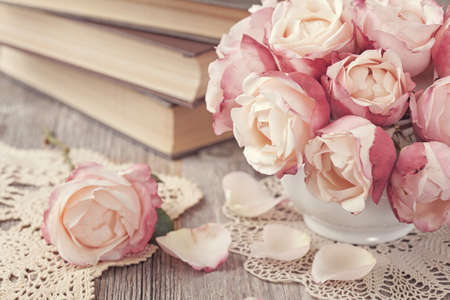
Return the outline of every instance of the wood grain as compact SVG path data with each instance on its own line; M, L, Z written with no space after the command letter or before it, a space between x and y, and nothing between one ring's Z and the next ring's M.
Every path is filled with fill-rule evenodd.
M201 203L184 214L181 220L176 221L178 226L196 226L209 222L227 222L221 211L221 206L224 200L221 185L221 177L232 170L245 170L251 172L236 144L229 142L206 149L197 154L178 161L169 161L159 157L148 148L80 113L40 93L0 74L0 140L15 147L28 148L44 148L42 131L46 127L72 147L81 147L100 152L117 162L148 162L155 171L173 174L182 175L199 184L205 195ZM95 286L97 299L159 299L164 300L187 299L243 299L250 296L255 296L265 299L300 299L302 292L301 286L296 284L275 284L262 281L246 273L243 268L243 257L232 254L224 265L216 272L206 273L196 271L183 263L159 251L151 259L138 265L128 267L108 269L97 281Z

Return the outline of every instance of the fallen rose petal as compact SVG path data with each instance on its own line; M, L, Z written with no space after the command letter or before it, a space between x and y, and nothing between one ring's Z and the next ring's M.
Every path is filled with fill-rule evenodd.
M225 195L226 202L226 206L237 215L247 217L255 217L265 213L271 209L284 199L281 197L272 197L267 190L265 190L263 186L251 176L244 172L233 172L226 175L223 179L222 183Z
M312 277L315 282L323 283L328 280L354 280L359 279L367 275L372 270L376 263L375 257L365 249L347 244L343 244L332 244L324 246L316 253L312 266Z
M180 259L190 265L196 270L202 270L208 272L215 270L221 264L226 261L228 254L228 250L231 243L231 235L229 231L225 229L222 225L214 223L209 223L198 227L190 229L184 228L171 232L164 236L156 238L157 243L164 251L170 255Z
M281 224L269 224L264 227L263 232L263 241L254 242L251 246L252 256L259 258L270 258L285 261L289 261L298 259L304 256L309 251L311 238L310 236L303 232Z

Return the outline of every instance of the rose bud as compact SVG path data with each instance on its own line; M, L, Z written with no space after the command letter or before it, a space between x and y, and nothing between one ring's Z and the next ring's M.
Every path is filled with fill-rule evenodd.
M365 201L371 195L373 202L378 203L387 183L396 158L396 152L393 142L387 133L380 127L376 126L366 119L356 116L345 116L318 131L316 137L308 142L305 148L305 182L309 191L317 198L327 202L334 202L339 203L346 210L352 213L360 213L365 207Z
M360 48L364 49L370 47L389 49L393 50L400 56L404 70L414 76L419 74L426 69L430 62L431 56L431 49L434 44L434 35L439 28L443 21L443 9L436 3L432 0L355 0L354 21L357 26L357 32L361 37L357 39Z
M450 225L450 147L440 142L427 142L425 143L415 143L402 149L391 177L387 192L394 212L400 222L409 223L413 223L420 230L424 232L434 231L440 228L444 224Z
M233 122L233 129L235 137L241 147L245 147L244 154L248 162L255 170L268 175L277 174L280 178L284 173L296 174L297 166L302 163L303 149L309 139L313 137L316 130L326 125L329 121L329 108L325 93L321 85L314 78L302 73L289 73L274 72L262 75L250 74L243 82L243 94L234 100L242 107L232 109L231 114Z
M275 8L272 19L272 29L269 38L269 45L276 54L279 60L282 71L287 72L299 71L317 78L324 73L333 53L352 52L355 50L354 30L353 25L350 19L345 17L346 12L349 8L348 1L340 0L292 0L279 2Z
M380 126L388 126L393 124L400 120L407 110L408 106L408 100L415 85L408 74L403 71L401 60L393 51L379 49L377 50L367 50L359 55L351 55L337 62L329 67L327 71L327 75L322 78L323 83L330 97L331 108L333 116L336 118L346 115L357 115L363 117Z
M450 6L449 6L446 13L445 17L445 21L444 25L440 28L436 34L435 39L435 43L432 49L432 56L434 63L435 69L440 77L450 76Z
M273 9L270 2L265 1L266 5L257 9L255 7L253 14L237 23L231 28L229 33L223 36L217 48L218 59L210 64L208 70L210 79L209 80L205 98L207 108L213 115L214 121L213 126L215 133L219 135L232 129L232 122L230 116L230 112L232 108L238 106L234 101L237 96L242 93L242 83L245 77L252 72L259 73L270 71L276 71L278 68L271 52L262 42L268 38L265 37L266 27L270 25Z
M415 133L423 139L427 141L439 141L450 145L450 76L447 76L436 81L429 87L416 99L412 98L410 104L411 112L411 116L414 126Z
M162 204L157 192L157 182L152 178L150 168L143 164L135 165L126 171L119 173L113 172L96 163L87 163L80 166L71 173L66 182L56 187L50 195L49 208L45 211L42 232L46 241L54 245L63 259L76 265L96 265L99 261L118 260L128 254L142 252L153 235L157 217L156 209Z

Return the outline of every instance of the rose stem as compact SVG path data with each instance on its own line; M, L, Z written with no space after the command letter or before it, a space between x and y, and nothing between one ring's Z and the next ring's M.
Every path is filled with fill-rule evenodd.
M44 143L50 145L52 145L61 150L63 154L64 160L65 163L69 165L70 170L74 170L75 166L72 161L69 154L70 152L70 147L65 144L60 140L55 137L48 129L44 129L44 137L45 135Z

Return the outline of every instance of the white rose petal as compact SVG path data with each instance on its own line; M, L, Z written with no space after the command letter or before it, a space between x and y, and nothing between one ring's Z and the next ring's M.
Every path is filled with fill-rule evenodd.
M243 172L231 172L223 178L223 185L226 201L226 206L237 215L247 217L255 217L263 214L271 209L284 199L281 197L272 197L267 190L265 190L261 184L248 174Z
M228 258L228 250L231 243L231 235L229 231L225 229L221 224L209 223L196 228L189 229L185 228L171 232L164 236L156 238L157 242L162 249L169 254L187 263L197 270L203 270L207 272L214 270Z
M259 242L254 242L251 246L252 256L260 258L270 258L279 260L288 261L299 259L305 255L309 251L311 238L310 236L303 232L281 224L269 224L264 227L263 232L263 241Z
M312 267L312 276L314 281L322 283L328 280L354 280L359 279L367 275L372 270L376 263L375 257L365 249L347 244L331 244L322 247L315 256Z

